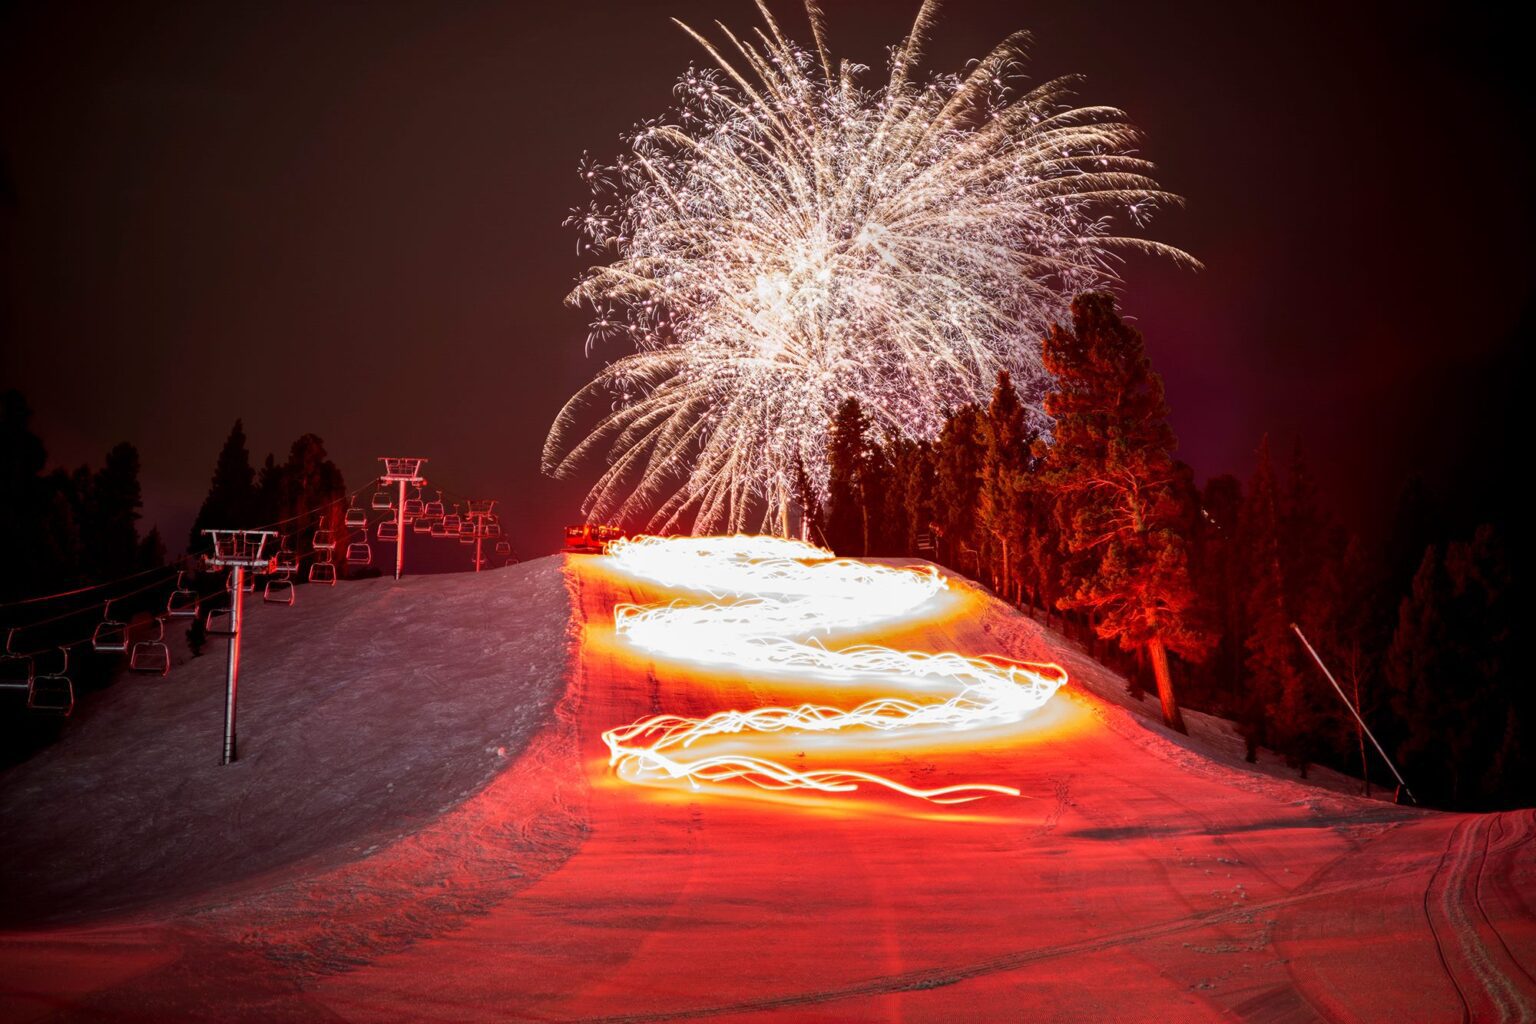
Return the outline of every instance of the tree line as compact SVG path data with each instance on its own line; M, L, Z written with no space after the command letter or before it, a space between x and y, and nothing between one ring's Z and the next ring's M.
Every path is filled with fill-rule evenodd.
M1515 579L1503 532L1493 521L1453 534L1421 484L1407 489L1393 527L1374 545L1345 529L1328 511L1298 445L1280 469L1267 439L1260 440L1251 478L1217 475L1199 486L1190 467L1178 460L1161 378L1151 367L1140 333L1123 322L1110 295L1092 292L1074 300L1070 325L1054 325L1042 341L1041 358L1052 381L1046 393L1025 395L1002 373L988 404L956 408L933 443L905 440L850 398L829 424L829 484L824 508L801 480L800 503L813 536L846 556L926 556L988 584L996 594L1083 641L1092 655L1124 672L1135 697L1155 692L1168 727L1184 732L1183 707L1232 719L1254 761L1261 747L1273 750L1304 777L1310 764L1325 764L1377 782L1391 780L1346 706L1311 660L1292 627L1299 626L1422 800L1442 806L1475 809L1528 805L1536 794L1531 751L1532 695L1518 670L1512 636Z

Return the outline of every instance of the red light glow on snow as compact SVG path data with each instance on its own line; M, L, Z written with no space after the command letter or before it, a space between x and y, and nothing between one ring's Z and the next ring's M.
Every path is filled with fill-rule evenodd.
M616 640L638 652L699 667L702 681L721 670L792 679L820 696L796 705L730 709L696 717L664 712L603 733L612 767L625 782L648 784L747 782L763 790L846 794L866 784L937 803L962 803L993 794L1020 795L1013 786L982 781L924 788L855 765L873 758L910 756L913 746L949 748L990 743L1044 706L1067 678L1060 666L987 656L907 651L868 642L833 648L824 641L832 633L886 628L944 613L949 582L932 567L893 567L838 558L809 544L775 537L637 538L611 543L607 562L624 573L660 585L678 596L664 604L620 604L614 611ZM795 763L830 757L837 762L828 768Z

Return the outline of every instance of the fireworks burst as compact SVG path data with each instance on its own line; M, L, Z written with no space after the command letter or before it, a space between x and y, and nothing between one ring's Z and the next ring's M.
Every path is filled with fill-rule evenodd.
M789 41L760 0L765 27L743 38L721 25L722 47L685 26L716 64L689 71L676 83L677 106L663 118L637 125L617 163L581 165L595 198L571 218L592 254L610 261L589 271L567 300L594 309L587 347L627 341L634 350L610 363L566 404L552 428L543 453L546 469L560 476L600 454L608 461L585 507L592 519L643 522L661 530L788 529L789 507L799 479L824 498L827 426L839 404L852 396L888 430L906 437L932 438L951 408L985 398L1001 369L1026 386L1042 379L1037 340L1078 292L1111 283L1119 253L1139 249L1194 263L1177 248L1116 233L1118 219L1140 225L1157 205L1178 201L1153 181L1151 164L1134 154L1138 134L1118 109L1069 103L1070 78L1019 90L1022 33L1011 37L963 74L917 78L916 64L936 3L924 2L910 35L892 50L889 82L873 90L860 84L867 68L829 59L819 11L808 2L814 51Z

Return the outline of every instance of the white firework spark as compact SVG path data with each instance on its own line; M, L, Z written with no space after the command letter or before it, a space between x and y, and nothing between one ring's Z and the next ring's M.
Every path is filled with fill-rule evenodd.
M696 531L788 528L788 509L799 474L824 495L827 426L838 405L852 396L889 431L913 438L933 438L950 409L986 398L1000 369L1025 386L1042 379L1038 340L1052 321L1063 321L1072 295L1113 282L1118 254L1135 249L1195 262L1172 246L1115 233L1117 216L1140 225L1155 206L1179 201L1156 186L1149 163L1134 153L1139 135L1118 109L1069 103L1073 79L1060 79L1017 92L1023 33L1011 37L961 75L915 76L921 44L937 3L924 2L911 34L892 51L890 81L874 90L858 84L866 68L828 58L819 10L808 2L815 52L789 41L760 0L765 27L743 38L721 25L722 47L686 27L717 65L682 75L674 111L635 128L615 165L582 164L595 199L571 218L591 252L611 260L590 270L567 300L595 310L587 346L626 340L634 350L612 362L566 404L545 442L545 469L561 476L597 455L608 460L585 506L590 518Z

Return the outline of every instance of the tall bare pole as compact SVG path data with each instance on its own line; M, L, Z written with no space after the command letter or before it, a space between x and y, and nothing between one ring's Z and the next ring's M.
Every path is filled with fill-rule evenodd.
M1339 684L1296 623L1292 623L1291 627L1322 672L1356 720L1360 727L1386 763L1411 801L1418 803L1400 772L1362 718L1354 705L1344 693Z

